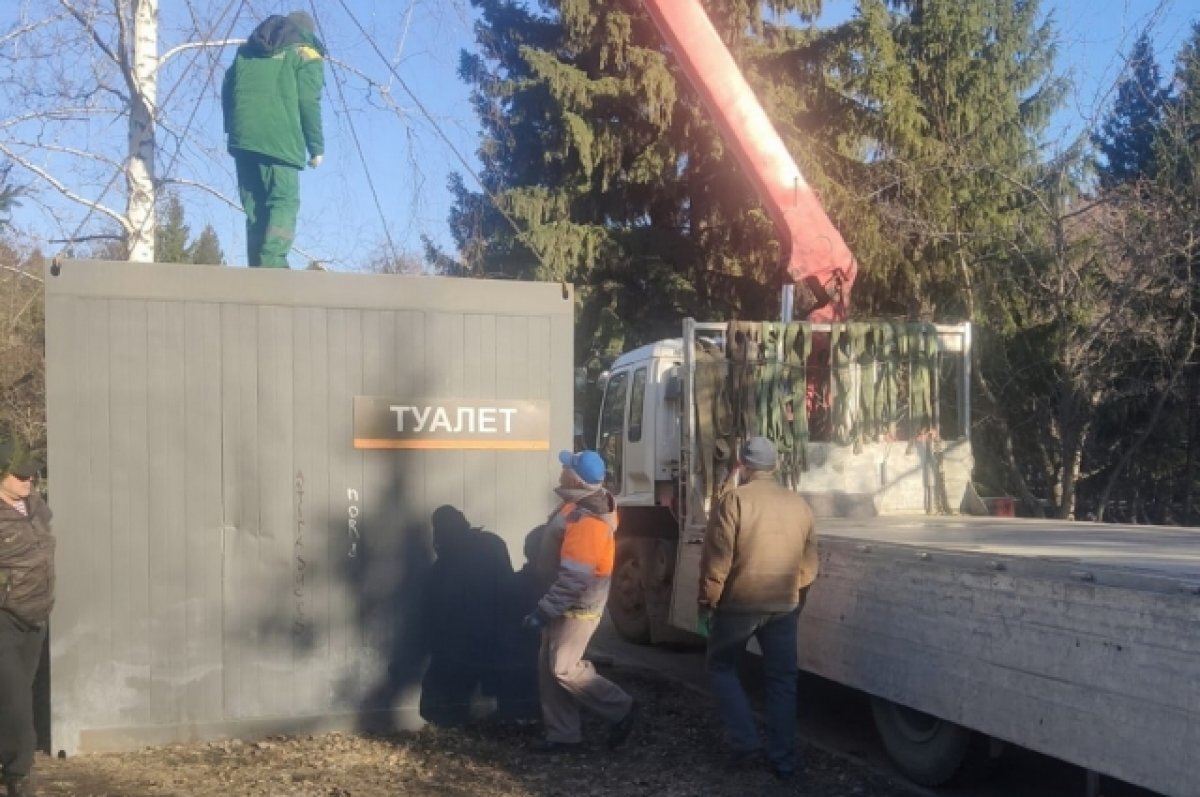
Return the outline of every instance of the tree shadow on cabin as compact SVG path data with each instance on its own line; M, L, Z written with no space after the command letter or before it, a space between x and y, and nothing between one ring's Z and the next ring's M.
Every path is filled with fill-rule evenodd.
M419 687L428 653L424 638L425 620L424 594L432 563L432 549L426 524L414 518L390 524L384 521L387 512L381 511L373 517L364 517L363 527L375 531L357 538L355 555L346 561L344 577L355 595L358 626L363 649L373 648L386 657L384 671L373 668L365 677L375 677L378 682L361 693L358 714L358 730L368 733L386 733L420 726L412 705L400 704ZM363 675L354 675L344 687L358 692L352 683ZM382 506L395 506L390 501Z

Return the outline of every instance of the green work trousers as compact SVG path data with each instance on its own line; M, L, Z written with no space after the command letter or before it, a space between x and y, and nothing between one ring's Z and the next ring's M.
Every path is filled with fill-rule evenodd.
M246 232L248 265L252 267L288 267L287 256L292 246L299 205L299 169L255 153L239 152L234 154L240 197L246 216Z

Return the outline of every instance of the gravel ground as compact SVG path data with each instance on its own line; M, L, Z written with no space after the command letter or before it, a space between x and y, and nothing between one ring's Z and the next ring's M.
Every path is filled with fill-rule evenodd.
M618 667L607 672L643 703L640 722L627 746L613 753L603 747L605 729L599 721L587 720L584 752L549 756L529 749L541 738L537 723L483 723L465 728L427 728L419 732L375 737L336 734L251 741L234 740L148 749L132 753L38 760L40 794L97 797L210 797L245 796L346 797L409 795L416 797L569 797L654 795L658 797L745 797L755 795L798 794L817 797L911 797L911 788L800 742L798 777L781 785L765 770L733 771L726 769L712 699L649 672Z

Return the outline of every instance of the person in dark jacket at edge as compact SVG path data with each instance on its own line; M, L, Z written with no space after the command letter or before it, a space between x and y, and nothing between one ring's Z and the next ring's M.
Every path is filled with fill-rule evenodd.
M246 217L247 254L249 267L288 267L287 256L293 243L299 206L299 172L305 167L318 168L325 154L320 100L324 82L324 44L315 36L312 16L299 10L286 16L271 16L256 27L225 74L222 89L222 108L228 150L235 160L239 192Z
M615 499L604 487L606 464L597 452L588 450L575 454L564 450L558 457L563 467L556 493L563 502L543 529L541 569L555 571L554 581L524 621L525 628L542 631L537 671L545 735L538 752L554 753L581 750L582 740L579 706L587 707L609 722L608 747L613 750L628 740L639 710L633 698L615 684L598 674L583 654L600 621L610 587L615 558L615 532L619 523Z
M776 448L766 437L750 437L741 448L736 475L742 484L723 493L709 519L701 553L699 595L700 628L708 631L706 665L731 753L730 763L735 769L750 766L762 755L762 744L738 672L738 664L751 637L756 637L763 654L766 682L766 755L773 773L782 780L790 779L796 771L795 748L798 621L808 589L816 577L818 565L817 542L813 513L806 500L778 483L773 475L778 462Z
M38 493L32 489L32 479L40 465L15 440L0 442L0 611L0 766L8 797L32 797L35 793L31 774L36 746L33 687L46 633L46 626L54 601L55 575L54 564L55 540L51 528L51 512Z

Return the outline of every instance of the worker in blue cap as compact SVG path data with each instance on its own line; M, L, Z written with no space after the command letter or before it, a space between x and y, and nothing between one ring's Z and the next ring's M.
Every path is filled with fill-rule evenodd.
M611 750L628 740L637 716L638 705L623 689L597 673L591 663L581 658L598 625L608 597L615 560L615 533L619 522L615 499L605 488L606 464L596 451L587 450L576 453L562 451L559 456L562 470L556 492L562 502L545 527L542 545L543 568L554 572L552 583L531 614L524 619L527 628L542 630L538 669L539 691L546 736L538 750L549 753L567 752L581 748L582 740L579 706L584 706L609 721L608 745Z

